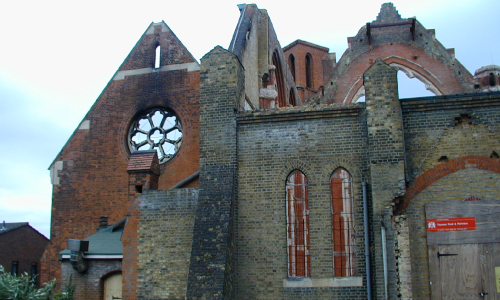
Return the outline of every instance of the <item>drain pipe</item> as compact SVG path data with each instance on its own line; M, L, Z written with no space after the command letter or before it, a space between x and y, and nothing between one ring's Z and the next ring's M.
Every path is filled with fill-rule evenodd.
M386 232L386 228L383 221L382 216L381 218L381 231L383 260L384 283L385 297L385 299L388 299L388 272L387 253L387 247Z
M365 249L365 254L366 270L367 292L367 300L372 300L371 290L372 292L371 281L371 264L370 259L369 236L368 212L367 193L367 189L366 182L362 182L363 199L364 219L364 227Z

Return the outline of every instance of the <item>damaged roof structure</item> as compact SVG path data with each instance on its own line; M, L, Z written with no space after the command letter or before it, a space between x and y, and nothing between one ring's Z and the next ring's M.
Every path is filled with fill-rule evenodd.
M479 68L474 77L435 37L434 30L427 29L415 18L402 18L392 3L384 3L376 19L363 25L355 37L348 37L348 48L339 59L326 48L300 39L282 48L267 11L252 4L240 5L240 17L228 49L216 46L198 63L165 22L151 23L50 167L53 190L51 243L44 256L44 275L57 277L64 283L73 278L76 299L472 299L483 292L495 297L495 267L500 263L497 213L500 208L500 102L498 66ZM398 98L397 71L421 81L437 96L405 99Z

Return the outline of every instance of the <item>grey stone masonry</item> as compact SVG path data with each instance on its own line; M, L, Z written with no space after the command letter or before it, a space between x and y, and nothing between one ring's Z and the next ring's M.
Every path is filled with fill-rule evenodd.
M218 46L202 58L201 74L200 149L200 195L196 215L188 284L188 292L187 299L216 299L231 298L232 289L231 278L224 279L226 274L231 274L232 260L228 255L233 252L230 240L231 230L230 226L231 208L235 195L236 157L236 118L235 114L239 100L243 90L244 71L239 61L235 55Z

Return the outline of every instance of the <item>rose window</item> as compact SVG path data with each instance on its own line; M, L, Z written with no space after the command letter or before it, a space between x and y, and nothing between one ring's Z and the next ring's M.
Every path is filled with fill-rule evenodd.
M179 149L181 147L182 139L182 129L181 124L177 116L171 111L160 108L155 108L141 115L132 125L129 131L129 136L128 138L130 151L145 150L156 149L160 163L164 163L171 159Z

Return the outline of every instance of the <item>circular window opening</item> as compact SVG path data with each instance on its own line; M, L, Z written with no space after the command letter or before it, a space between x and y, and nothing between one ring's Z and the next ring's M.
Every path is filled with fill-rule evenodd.
M182 139L182 128L178 117L171 111L161 108L156 108L148 111L137 118L133 123L129 131L128 139L128 143L130 151L147 150L156 149L160 163L164 163L171 159L179 149L181 147Z

